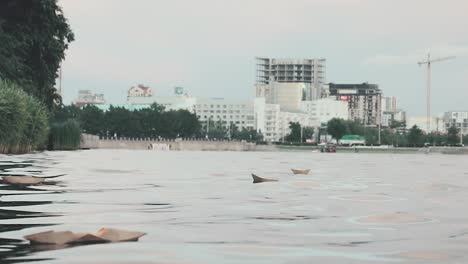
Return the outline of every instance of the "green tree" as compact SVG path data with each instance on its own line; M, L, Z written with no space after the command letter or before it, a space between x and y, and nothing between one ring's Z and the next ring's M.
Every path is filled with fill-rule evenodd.
M452 146L455 145L460 142L459 129L458 129L454 126L452 126L448 129L447 134L447 143Z
M301 127L300 123L296 122L291 122L289 123L290 133L284 138L289 142L301 142Z
M304 127L303 132L303 140L304 142L308 139L312 140L313 138L314 132L314 128L312 127Z
M393 129L400 128L406 128L406 122L404 121L391 120L389 127Z
M360 120L347 120L346 122L345 120L347 127L347 133L354 135L359 135L364 136L365 132L365 128L362 124Z
M426 135L425 143L426 142L427 142L434 145L439 146L443 144L443 143L446 139L439 133L435 132L431 132L431 133Z
M82 108L80 112L79 119L80 124L83 132L90 134L103 136L104 134L105 123L104 112L97 107L93 105L87 105Z
M60 99L54 86L58 76L57 72L63 59L69 43L74 40L74 36L61 9L57 4L57 0L1 0L0 5L0 77L17 83L26 91L42 100L50 108Z
M409 145L414 147L418 146L422 146L424 138L424 136L422 130L417 127L419 126L414 125L408 132L407 136L407 140Z
M337 142L338 144L342 137L348 133L348 128L347 123L345 120L338 118L332 118L327 124L327 133L331 135Z
M365 133L364 135L366 143L366 145L378 145L378 129L371 127L369 127L365 129Z

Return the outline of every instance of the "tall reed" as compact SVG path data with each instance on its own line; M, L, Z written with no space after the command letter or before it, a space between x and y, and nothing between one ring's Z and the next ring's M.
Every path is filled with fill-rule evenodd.
M54 150L74 150L80 148L81 131L79 123L76 120L70 119L62 122L55 122L51 124L50 138L51 148Z

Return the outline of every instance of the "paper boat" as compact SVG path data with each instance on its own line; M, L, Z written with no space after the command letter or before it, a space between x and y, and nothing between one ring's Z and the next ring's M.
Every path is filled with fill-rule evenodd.
M47 179L61 177L59 176L63 176L66 174L60 174L62 175L49 176L45 176L37 177L39 176L20 175L16 175L2 176L3 182L10 184L27 185L34 185L42 183Z
M56 245L75 244L85 244L108 243L115 242L138 241L139 238L145 235L145 233L115 229L107 228L101 228L96 234L86 233L74 233L70 231L58 231L60 232L51 231L43 232L30 235L23 237L28 240L29 240L31 244L52 244Z
M32 176L3 176L2 178L5 183L11 184L28 185L32 185L39 184L45 181L45 178Z
M291 169L294 174L301 174L305 175L309 174L310 170L311 169L303 169L305 170L297 169Z
M279 180L272 179L268 179L257 176L254 174L252 174L253 181L254 185L255 183L270 182L274 182Z
M61 245L69 243L74 240L76 239L76 234L73 233L69 231L62 231L58 232L52 231L45 231L47 232L43 232L30 235L23 237L28 240L29 240L31 244L52 244Z
M138 241L139 238L145 235L146 234L142 232L128 231L109 228L101 228L96 234L96 236L101 237L99 238L105 239L111 242L117 242L134 241Z

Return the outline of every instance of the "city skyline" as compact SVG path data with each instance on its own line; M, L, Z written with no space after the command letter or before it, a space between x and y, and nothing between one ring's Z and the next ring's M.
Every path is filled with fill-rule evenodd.
M71 44L63 68L64 99L67 104L72 101L80 89L88 89L105 94L108 101L116 104L125 102L125 94L129 87L142 83L151 86L154 92L160 95L171 94L173 86L182 86L196 96L246 99L254 96L255 70L255 56L286 58L325 58L327 62L327 82L342 83L359 83L366 82L378 84L385 96L397 96L399 106L411 115L425 115L425 68L416 65L430 48L433 57L457 56L456 60L441 63L433 66L433 113L438 114L450 110L464 110L468 89L464 89L468 80L467 54L468 50L468 37L462 34L468 23L460 7L468 5L461 1L413 1L409 3L404 1L381 2L348 0L318 1L268 2L268 16L260 11L267 1L239 1L235 3L203 0L195 3L183 1L166 2L139 0L138 4L122 1L79 1L61 0L60 2L76 36L76 41ZM296 14L285 19L281 12L285 11ZM309 10L318 10L312 16Z

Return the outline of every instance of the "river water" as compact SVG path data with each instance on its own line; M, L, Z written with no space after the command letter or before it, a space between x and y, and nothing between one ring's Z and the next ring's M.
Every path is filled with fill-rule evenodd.
M68 174L44 185L25 187L0 185L0 263L17 263L35 261L48 263L295 263L468 263L468 157L452 155L335 153L287 152L167 152L124 150L90 150L71 152L49 152L17 156L0 156L0 169L16 174L41 172L47 175ZM91 245L55 250L31 247L22 237L28 234L51 230L83 232L95 232L103 226L146 232L139 242ZM251 173L280 181L252 185ZM311 168L310 175L292 175L290 168Z

